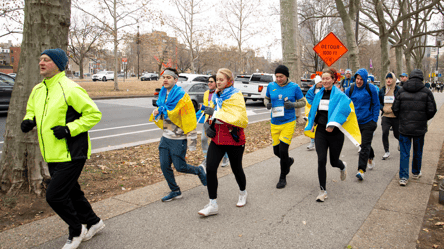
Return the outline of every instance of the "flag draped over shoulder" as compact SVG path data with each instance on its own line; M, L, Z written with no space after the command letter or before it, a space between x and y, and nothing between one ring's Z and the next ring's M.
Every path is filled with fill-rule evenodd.
M213 117L222 121L229 124L242 128L246 128L248 124L248 117L247 117L245 101L241 92L237 89L232 86L225 89L221 95L217 94L213 95L211 105L215 110Z
M361 143L361 136L357 119L353 103L349 98L336 87L332 87L332 90L328 107L328 121L327 126L333 126L338 127L345 136L350 139L353 144L358 147ZM322 87L318 94L316 94L312 103L308 117L307 124L305 128L304 134L309 137L314 138L314 132L311 131L320 101L326 88Z
M159 119L160 115L163 114L164 115L164 119L168 118L177 126L183 130L185 134L195 129L197 125L195 110L191 100L188 94L179 86L175 85L171 90L168 95L167 101L165 101L167 90L165 87L162 87L160 92L159 97L156 103L158 107L159 114L155 116L151 114L149 121L155 122L159 128L163 129L163 120Z

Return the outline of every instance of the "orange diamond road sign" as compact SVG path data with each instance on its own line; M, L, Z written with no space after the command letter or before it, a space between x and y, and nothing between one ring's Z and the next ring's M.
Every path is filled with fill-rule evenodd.
M127 62L127 58L122 58L122 62L126 63Z
M327 36L316 45L313 49L320 57L329 67L333 64L349 50L344 46L344 45L336 36L333 32L330 32Z

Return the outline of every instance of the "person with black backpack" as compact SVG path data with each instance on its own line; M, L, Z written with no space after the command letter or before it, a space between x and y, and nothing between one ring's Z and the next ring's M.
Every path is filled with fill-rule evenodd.
M380 107L378 92L377 88L373 85L367 83L368 77L367 69L361 68L354 74L355 83L345 90L345 94L352 100L354 104L362 139L361 146L361 150L359 154L358 171L356 177L360 180L364 180L364 174L368 165L369 169L372 169L375 165L374 159L375 155L371 145L374 131L376 130Z

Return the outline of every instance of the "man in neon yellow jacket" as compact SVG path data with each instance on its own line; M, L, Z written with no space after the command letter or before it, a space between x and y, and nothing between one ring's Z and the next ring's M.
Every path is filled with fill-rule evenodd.
M21 125L22 131L26 133L30 131L36 126L40 148L43 158L48 164L51 179L46 192L46 200L52 208L69 226L69 236L68 240L63 248L77 248L82 241L88 240L105 227L103 221L95 214L80 188L78 181L86 160L90 158L91 146L88 131L100 121L102 114L83 88L66 77L64 70L68 61L66 53L58 48L45 50L41 55L39 64L40 74L44 77L43 81L34 87L28 100L26 114Z

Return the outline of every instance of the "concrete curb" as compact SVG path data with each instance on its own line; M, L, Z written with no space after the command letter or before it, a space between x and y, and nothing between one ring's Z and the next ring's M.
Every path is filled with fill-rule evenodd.
M417 239L420 231L432 188L434 178L437 168L441 150L444 140L444 127L441 125L444 121L444 111L441 107L429 126L429 132L426 133L425 140L422 164L422 177L418 180L413 180L410 178L407 187L402 187L398 185L399 177L397 172L386 189L363 224L353 237L349 243L354 249L359 248L415 248ZM410 158L410 173L411 171L411 165L412 155Z
M62 236L68 234L68 229L66 225L57 215L23 225L0 233L0 248L17 249L34 247ZM170 191L166 182L163 181L158 183L121 194L92 204L94 210L98 216L105 220L128 212L160 200L164 195ZM243 167L245 168L275 156L273 152L272 146L270 146L245 155L243 156ZM201 185L200 181L193 175L177 175L176 180L181 188L182 192L192 189ZM291 150L309 142L309 138L303 135L293 138L290 148ZM220 167L218 173L218 179L232 173L231 168L228 167L224 168Z

